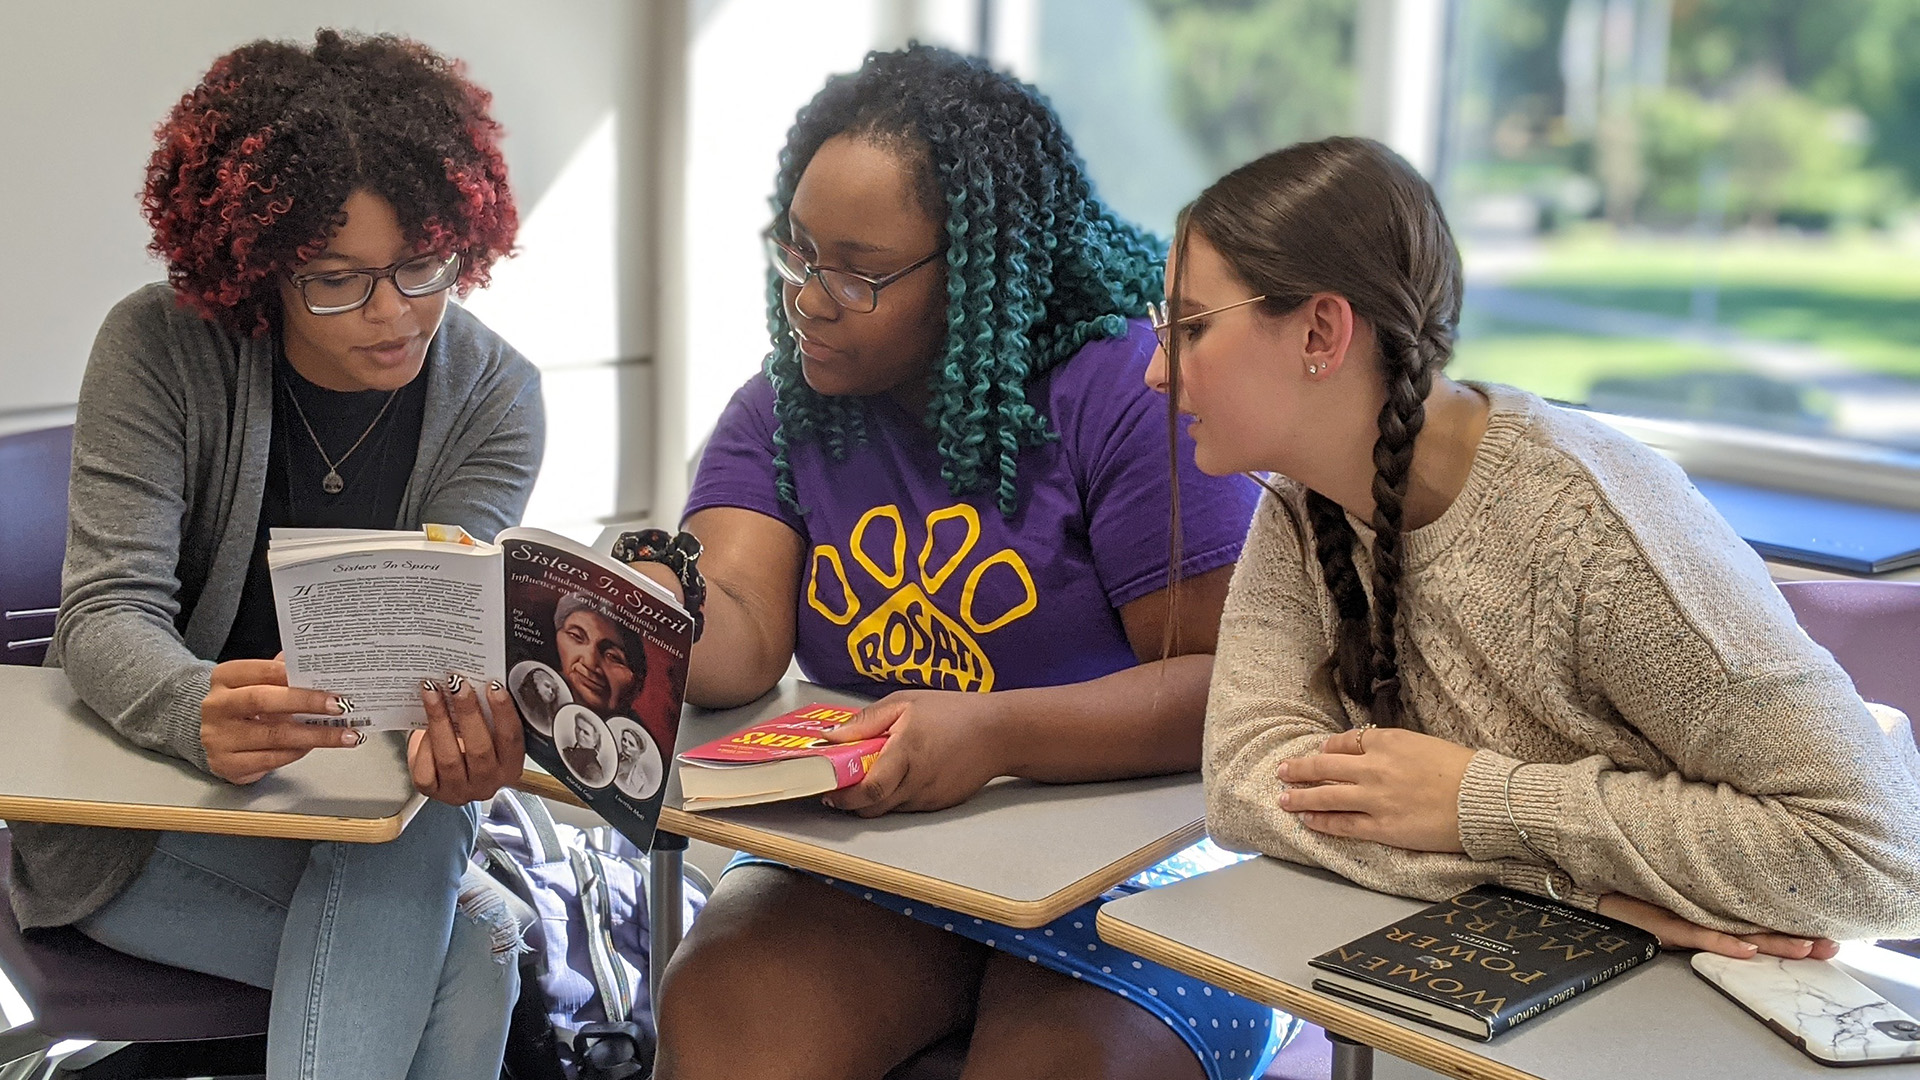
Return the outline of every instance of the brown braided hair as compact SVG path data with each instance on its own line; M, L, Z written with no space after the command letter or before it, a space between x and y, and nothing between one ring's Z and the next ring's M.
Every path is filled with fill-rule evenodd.
M1276 316L1292 311L1315 293L1339 293L1374 331L1386 393L1373 452L1374 541L1371 605L1355 564L1356 533L1340 504L1311 491L1307 501L1315 548L1340 623L1331 663L1339 685L1353 700L1368 705L1372 724L1400 727L1403 715L1396 633L1402 573L1404 507L1415 443L1425 421L1425 402L1436 374L1450 358L1463 293L1460 259L1435 192L1411 166L1381 143L1362 138L1338 137L1277 150L1236 169L1207 188L1183 216L1175 244L1182 256L1195 229ZM1170 379L1177 380L1179 335L1170 335ZM1183 277L1184 257L1176 262L1176 277Z

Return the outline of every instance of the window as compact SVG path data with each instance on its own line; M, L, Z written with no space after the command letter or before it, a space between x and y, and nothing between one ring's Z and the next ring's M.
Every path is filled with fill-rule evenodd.
M689 221L701 289L689 303L689 454L729 394L764 355L763 260L756 240L775 155L794 112L829 72L854 68L864 47L895 48L911 37L988 54L1050 95L1104 196L1122 213L1168 236L1177 211L1214 177L1270 147L1346 131L1381 137L1435 181L1467 260L1468 291L1452 373L1508 383L1610 414L1633 433L1706 474L1920 507L1920 75L1920 11L1904 0L1237 0L865 0L830 22L794 17L777 0L717 0L695 20L692 131L729 127L729 139L695 138L689 163Z
M1165 232L1178 208L1209 179L1262 151L1302 138L1355 130L1385 138L1437 183L1467 260L1468 290L1453 373L1511 383L1602 411L1763 434L1771 446L1867 444L1878 461L1919 465L1920 373L1920 67L1920 10L1894 0L1380 0L1038 0L995 5L1033 21L1030 56L1009 58L1054 98L1102 190L1121 211Z

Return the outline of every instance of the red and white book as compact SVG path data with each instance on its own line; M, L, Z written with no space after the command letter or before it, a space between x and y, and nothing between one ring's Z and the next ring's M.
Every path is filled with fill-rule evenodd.
M691 811L727 808L821 794L859 783L887 740L884 736L847 743L832 743L823 736L858 714L856 709L813 703L679 754L684 809Z

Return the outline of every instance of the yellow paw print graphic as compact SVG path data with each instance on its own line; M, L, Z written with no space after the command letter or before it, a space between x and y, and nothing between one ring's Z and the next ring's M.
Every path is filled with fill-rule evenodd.
M835 625L848 627L847 648L855 669L870 678L910 685L984 692L994 688L994 669L979 639L1027 616L1038 607L1037 588L1021 555L1007 547L968 565L982 533L977 510L959 503L927 513L916 560L908 564L909 534L899 507L890 503L867 511L848 538L848 553L861 578L888 591L885 600L865 612L840 550L830 543L817 546L811 554L806 597L809 606ZM958 586L941 605L942 591L957 580Z

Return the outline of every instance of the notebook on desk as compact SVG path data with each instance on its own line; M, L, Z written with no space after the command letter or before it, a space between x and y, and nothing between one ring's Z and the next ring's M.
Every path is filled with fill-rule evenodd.
M1859 574L1878 574L1920 565L1920 511L1856 503L1812 494L1778 491L1729 481L1695 478L1695 486L1748 543L1765 557Z

